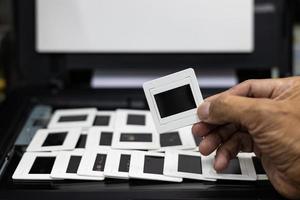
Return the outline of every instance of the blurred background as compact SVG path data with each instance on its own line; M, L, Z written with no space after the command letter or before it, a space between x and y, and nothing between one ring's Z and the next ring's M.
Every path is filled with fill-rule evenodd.
M3 69L5 64L4 61L5 52L3 52L3 48L1 48L3 44L3 39L8 32L12 31L12 9L11 5L12 1L10 0L0 0L0 100L1 102L4 98L4 93L6 84Z
M11 76L7 82L7 78L5 75L5 69L9 69L8 65L10 65L15 62L18 62L18 60L14 58L13 54L15 46L14 46L9 43L10 39L8 38L13 38L18 31L13 29L13 16L17 15L12 11L16 9L14 9L12 3L14 2L11 0L0 0L0 56L0 102L5 98L5 94L6 88L9 88L18 83L18 77ZM293 75L300 75L300 0L292 0L290 4L291 9L288 11L292 17L293 35L292 41L293 47L293 51L290 55L293 61ZM74 76L71 77L80 82L84 77L88 77L90 75L83 70L78 73L75 71ZM107 79L107 84L113 84L117 81L123 80L121 79ZM250 75L246 77L259 77L259 73ZM54 85L58 85L61 83L55 83L56 80L52 80ZM95 79L93 83L97 85L97 79ZM242 73L253 73L251 72L245 71ZM137 69L134 73L139 73ZM102 75L106 73L107 72L102 72ZM129 69L129 73L133 73ZM20 70L16 68L15 70ZM256 2L260 2L259 0Z
M295 0L295 4L294 9L295 7L294 14L294 42L293 40L294 48L294 74L296 75L300 75L300 2L299 0Z

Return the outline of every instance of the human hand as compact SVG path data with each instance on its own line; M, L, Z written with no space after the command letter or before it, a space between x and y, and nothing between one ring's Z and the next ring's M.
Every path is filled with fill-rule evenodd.
M198 148L202 154L207 155L217 150L214 167L217 171L221 171L227 167L231 159L235 157L240 151L247 152L254 152L261 160L269 179L277 191L288 198L300 198L300 77L293 78L256 80L250 80L242 83L223 93L207 98L204 103L199 106L198 113L201 122L193 126L192 130L195 135L199 137L204 137Z

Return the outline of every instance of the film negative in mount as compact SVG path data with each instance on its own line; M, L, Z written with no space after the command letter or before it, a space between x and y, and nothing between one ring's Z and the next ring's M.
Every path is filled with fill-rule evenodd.
M159 134L160 144L160 149L156 150L159 152L163 152L167 150L194 150L196 147L195 140L193 135L191 131L191 127L189 126L188 126L175 131L165 133L161 133Z
M206 162L207 160L201 158L204 157L199 152L185 151L170 150L165 152L165 157L164 174L169 176L182 178L199 180L214 181L216 180L214 179L209 179L204 177L203 172L203 162Z
M79 138L76 144L75 149L85 149L87 145L86 146L87 140L87 133L81 133Z
M139 150L152 150L159 149L160 145L159 144L159 136L157 132L153 129L147 129L144 127L138 127L140 128L134 127L129 127L123 130L117 129L116 129L113 137L112 148L115 149Z
M112 140L114 133L114 129L109 127L91 127L88 132L87 145L86 149L111 149L112 145Z
M115 111L98 111L94 120L93 125L94 127L109 128L113 129L115 124L116 119L116 115Z
M25 152L22 157L12 177L15 180L47 180L58 179L56 178L52 178L50 175L57 156L58 152Z
M116 118L115 125L116 123L115 129L120 130L124 130L136 128L143 128L146 130L151 130L155 129L152 117L150 111L142 110L132 110L118 109L116 112Z
M87 128L92 126L94 122L96 116L97 110L96 108L86 108L84 109L66 109L56 110L52 116L52 117L48 125L48 128L57 128L76 127Z
M109 178L124 179L129 179L129 173L131 158L131 156L134 151L116 150L110 150L108 153L105 166L104 172L104 176Z
M87 149L83 155L83 156L77 172L79 175L91 177L98 180L103 180L104 178L104 171L106 163L107 157L109 150L105 149L93 149L95 150L89 149L88 151Z
M47 151L71 150L75 149L77 143L81 133L81 128L61 128L59 129L42 129L38 130L27 148L26 151L34 151L38 152Z
M182 178L173 177L167 176L163 174L164 166L164 154L162 153L148 152L136 151L132 153L129 172L129 177L132 178L163 181L176 182L182 182Z
M226 169L219 173L214 170L213 165L215 159L215 155L203 158L205 160L203 163L203 171L204 177L211 179L218 179L231 180L250 181L254 181L257 179L256 174L253 163L251 158L243 153L239 153L236 158L232 159Z
M79 149L77 149L73 151L62 151L58 154L55 162L50 176L53 178L69 179L82 180L103 180L104 178L95 177L78 175L77 172L82 159L83 153L84 155L85 150Z
M167 76L144 83L143 87L150 110L157 130L160 133L169 132L186 126L191 125L200 121L197 115L197 108L203 101L202 95L200 90L194 70L190 68Z

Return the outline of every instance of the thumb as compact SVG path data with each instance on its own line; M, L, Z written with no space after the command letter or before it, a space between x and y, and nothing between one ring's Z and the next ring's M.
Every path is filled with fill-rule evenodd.
M199 106L198 110L198 114L201 121L211 124L222 125L222 124L231 123L241 124L243 126L248 127L248 122L250 121L257 120L258 109L259 110L261 106L258 106L263 103L262 99L249 98L245 97L230 95L220 95L219 97L206 101Z

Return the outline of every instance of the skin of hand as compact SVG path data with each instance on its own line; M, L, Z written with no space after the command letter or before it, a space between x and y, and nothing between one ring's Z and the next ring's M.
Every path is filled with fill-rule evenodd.
M300 199L300 77L291 77L293 78L277 79L251 80L242 83L224 92L208 98L198 107L198 114L201 122L194 125L192 129L194 135L204 138L199 146L200 152L204 155L208 155L217 150L214 165L215 171L223 171L228 165L230 160L235 157L240 151L245 152L254 152L261 160L268 177L275 189L285 197L293 199Z

